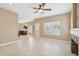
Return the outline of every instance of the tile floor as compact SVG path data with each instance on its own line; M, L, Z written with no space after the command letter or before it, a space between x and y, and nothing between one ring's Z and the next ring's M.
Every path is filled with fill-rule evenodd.
M13 43L8 45L0 46L0 55L2 56L6 55L4 56L70 56L71 55L70 46L70 42L67 42L59 40L53 39L39 38L39 39L32 36L27 36L29 37L24 36L20 36L18 40L17 41Z

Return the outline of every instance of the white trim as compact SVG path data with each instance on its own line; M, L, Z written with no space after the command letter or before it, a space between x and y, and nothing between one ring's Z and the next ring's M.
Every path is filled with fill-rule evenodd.
M71 42L69 41L61 40L57 39L45 38L40 38L42 39L53 40L54 40L66 43L71 44Z
M15 40L17 41L14 41L6 43L0 44L0 47L3 46L9 45L17 42L19 40Z

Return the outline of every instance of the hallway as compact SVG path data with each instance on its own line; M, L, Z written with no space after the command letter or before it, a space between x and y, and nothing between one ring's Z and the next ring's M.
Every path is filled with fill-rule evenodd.
M12 56L16 55L21 56L19 55L23 56L27 56L25 55L30 56L37 56L35 55L40 56L66 56L71 55L70 52L70 43L68 42L63 41L59 40L51 39L44 38L40 38L38 39L32 36L26 36L28 37L24 36L20 36L19 38L20 39L12 43L5 45L1 46L0 44L0 55L12 55Z

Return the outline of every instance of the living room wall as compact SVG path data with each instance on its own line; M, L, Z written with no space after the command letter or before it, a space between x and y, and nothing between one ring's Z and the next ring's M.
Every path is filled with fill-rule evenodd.
M40 35L39 36L43 38L55 39L62 40L69 41L70 37L69 33L70 29L70 13L66 13L62 14L53 16L46 17L37 19L34 19L36 20L30 23L33 25L37 23L40 23L39 29L40 27L40 31L39 32L38 30L36 34L37 36L38 31ZM49 22L55 22L53 21L57 21L61 22L60 31L61 29L61 35L50 35L44 34L44 23Z
M13 12L0 7L0 44L7 43L14 41L18 39L18 18L17 14Z

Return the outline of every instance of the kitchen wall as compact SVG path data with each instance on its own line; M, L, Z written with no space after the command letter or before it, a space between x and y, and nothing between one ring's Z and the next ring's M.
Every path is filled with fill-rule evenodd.
M72 4L71 16L71 29L76 28L77 28L77 4L75 3Z
M17 40L18 38L18 18L17 14L11 11L4 9L0 7L0 44L5 43L11 42Z
M62 40L69 41L70 35L69 37L70 24L70 13L67 13L63 14L52 16L42 18L36 19L34 19L36 20L30 23L33 25L37 24L35 23L40 23L40 27L39 25L40 30L38 31L37 31L33 32L37 34L34 35L38 35L38 33L39 31L40 36L39 34L39 37L53 39L57 39ZM49 22L55 22L53 21L57 21L61 22L60 31L61 29L61 35L48 35L44 34L44 23Z
M79 29L79 3L77 3L77 12L76 10L77 14L76 12L77 16L77 26Z
M79 29L79 15L77 18L77 26Z

